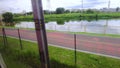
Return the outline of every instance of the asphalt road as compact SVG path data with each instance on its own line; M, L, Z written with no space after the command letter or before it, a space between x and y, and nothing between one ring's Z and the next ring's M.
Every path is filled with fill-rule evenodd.
M120 38L116 38L104 37L91 36L83 35L79 35L81 34L75 36L77 37L76 39L77 49L80 50L91 52L101 54L112 56L119 57L120 59ZM56 45L68 48L74 48L74 36L75 35L66 33L58 32L47 32L47 37L49 45L50 44ZM33 30L27 30L21 29L20 32L21 38L24 39L30 40L32 41L36 41L36 32ZM18 33L16 29L7 29L5 30L7 35L7 36L18 37Z

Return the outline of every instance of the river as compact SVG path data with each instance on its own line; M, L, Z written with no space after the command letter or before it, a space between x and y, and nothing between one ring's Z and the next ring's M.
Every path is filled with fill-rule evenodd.
M55 21L51 21L46 23L45 26L46 24L46 29L49 30L63 31L72 32L85 32L92 33L107 34L116 34L120 35L120 19L113 19L109 20L96 20L92 21L82 20L73 20L75 21L72 20L68 21L64 21L64 23L62 24L56 24L59 22ZM35 22L21 22L17 24L16 23L15 27L22 28L35 28L34 23Z

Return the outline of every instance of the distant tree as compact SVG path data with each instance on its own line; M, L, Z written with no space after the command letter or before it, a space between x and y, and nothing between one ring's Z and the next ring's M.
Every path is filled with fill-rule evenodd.
M15 17L24 16L22 14L18 13L14 13L13 16Z
M81 13L82 11L81 10L77 10L76 13Z
M44 10L44 14L49 14L51 12L48 10Z
M53 14L56 14L56 11L52 11L49 13Z
M116 9L116 11L117 13L120 9L118 6Z
M90 9L86 10L86 13L94 13L94 11Z
M65 10L65 13L70 13L70 10Z
M2 13L3 21L6 23L13 23L13 14L11 12L7 12L3 14Z
M65 12L65 9L60 7L61 8L57 8L56 11L57 14L61 14Z
M25 14L30 15L34 14L32 13L34 12L28 12Z

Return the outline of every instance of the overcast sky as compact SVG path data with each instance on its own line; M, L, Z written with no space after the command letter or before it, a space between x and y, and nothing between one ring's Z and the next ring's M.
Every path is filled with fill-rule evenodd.
M31 0L0 0L0 13L3 12L8 11L15 12L19 12L17 13L24 11L22 10L28 11L32 11L31 6ZM75 9L80 9L82 6L82 0L42 0L43 2L43 9L55 10L57 7L63 7L67 9L72 9L70 8ZM108 4L109 0L83 0L83 8L97 8L97 9L101 8L108 7ZM110 0L111 2L110 3L110 7L113 8L120 7L120 0ZM50 1L50 3L47 2Z

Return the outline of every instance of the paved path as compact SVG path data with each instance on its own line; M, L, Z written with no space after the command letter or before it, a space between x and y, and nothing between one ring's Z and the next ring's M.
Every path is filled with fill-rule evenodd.
M120 58L120 38L117 38L103 37L90 36L84 35L76 35L77 37L77 42L76 40L77 44L77 49L80 50L87 51L91 52L96 53L107 55L118 57ZM74 48L74 35L72 34L57 32L47 32L47 35L48 43L51 44L57 45L69 48ZM36 36L35 31L31 30L22 30L21 28L20 32L22 39L28 39L26 40L36 41ZM18 33L16 29L6 29L6 34L10 36L17 37L18 37Z

